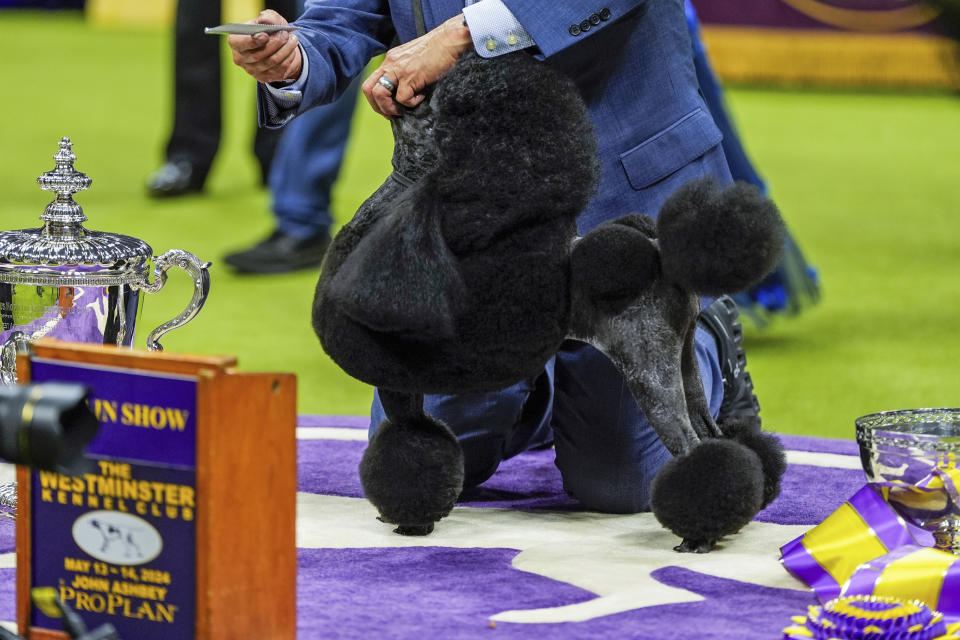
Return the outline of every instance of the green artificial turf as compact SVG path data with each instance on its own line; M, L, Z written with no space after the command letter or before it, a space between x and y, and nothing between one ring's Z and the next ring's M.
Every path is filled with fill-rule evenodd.
M852 438L854 418L869 412L919 407L960 406L960 205L960 97L949 95L916 95L738 90L730 96L754 159L765 174L785 218L821 275L824 295L821 305L794 319L784 319L764 332L750 332L747 341L750 369L756 380L767 426L785 432Z
M728 97L750 151L805 252L822 274L823 302L795 318L779 318L763 332L747 327L749 363L768 427L781 432L851 438L856 416L873 411L924 406L960 406L960 338L957 334L960 280L960 98L949 95L734 89ZM0 229L34 226L50 196L38 189L34 178L53 167L52 156L61 135L74 139L78 169L93 177L93 188L77 197L90 219L87 227L135 235L149 242L157 253L173 247L188 250L213 263L210 301L192 323L162 340L168 351L237 355L241 369L291 371L298 375L300 413L364 414L369 405L370 388L347 377L322 352L309 325L309 312L316 272L254 277L234 275L221 261L222 255L265 236L272 227L267 193L261 188L250 148L254 124L253 83L238 69L226 67L224 139L205 195L156 202L145 197L144 177L159 165L170 124L171 38L167 31L92 28L76 13L0 11L8 52L0 120ZM388 173L391 144L388 124L363 105L357 110L347 160L334 194L334 215L342 224ZM180 312L190 295L186 275L172 273L166 289L147 298L138 328L138 347L152 328Z

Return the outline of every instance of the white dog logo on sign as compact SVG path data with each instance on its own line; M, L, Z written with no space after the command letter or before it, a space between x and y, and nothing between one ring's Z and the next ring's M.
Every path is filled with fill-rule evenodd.
M72 528L72 535L77 545L85 552L96 559L116 565L140 565L151 561L159 555L163 547L162 537L155 527L145 520L129 513L102 510L85 513L76 520Z

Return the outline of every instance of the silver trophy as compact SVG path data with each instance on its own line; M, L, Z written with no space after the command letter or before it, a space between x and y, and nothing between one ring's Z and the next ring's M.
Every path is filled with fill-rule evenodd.
M856 419L856 435L862 462L868 481L886 488L887 500L903 518L933 534L936 548L960 555L960 408L935 408L880 412Z
M185 310L176 317L153 330L146 340L147 350L162 350L159 340L166 332L184 325L200 311L208 296L210 264L183 250L172 249L155 258L150 246L139 239L124 235L88 230L81 224L87 220L80 205L73 200L74 194L90 187L91 179L74 168L75 157L69 137L61 140L55 157L56 167L37 178L41 188L57 196L43 211L41 228L0 232L0 302L2 362L0 372L3 383L16 382L16 354L32 340L47 337L68 341L130 347L133 343L135 326L142 293L155 293L162 289L167 279L167 270L174 266L184 269L194 281L194 292ZM148 262L152 259L153 281L148 278Z
M68 341L129 347L133 345L135 324L140 306L141 292L155 293L162 289L167 279L167 270L174 266L184 269L194 281L194 292L186 308L178 316L160 325L147 336L147 350L162 350L159 340L166 332L184 325L200 311L208 296L210 264L183 250L173 249L155 257L150 246L141 240L124 235L88 230L81 224L88 219L72 195L90 187L91 179L74 168L75 157L69 138L63 137L55 157L55 168L36 179L42 189L53 192L56 197L43 211L41 228L0 232L0 381L10 385L17 381L16 354L26 349L31 340L47 337ZM0 486L0 517L13 517L16 506L16 482ZM153 281L148 278L148 264L152 257Z

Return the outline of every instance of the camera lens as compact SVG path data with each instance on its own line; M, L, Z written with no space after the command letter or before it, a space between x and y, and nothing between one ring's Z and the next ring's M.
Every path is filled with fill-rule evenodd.
M43 383L34 385L12 386L0 386L0 457L17 464L69 473L78 473L85 468L83 454L85 446L98 432L99 426L95 416L87 404L88 390L80 384Z

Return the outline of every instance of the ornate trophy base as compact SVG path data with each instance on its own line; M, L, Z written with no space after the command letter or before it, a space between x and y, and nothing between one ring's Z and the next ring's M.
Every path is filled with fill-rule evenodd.
M0 485L0 517L4 517L12 519L16 519L17 498L17 482L13 482Z

